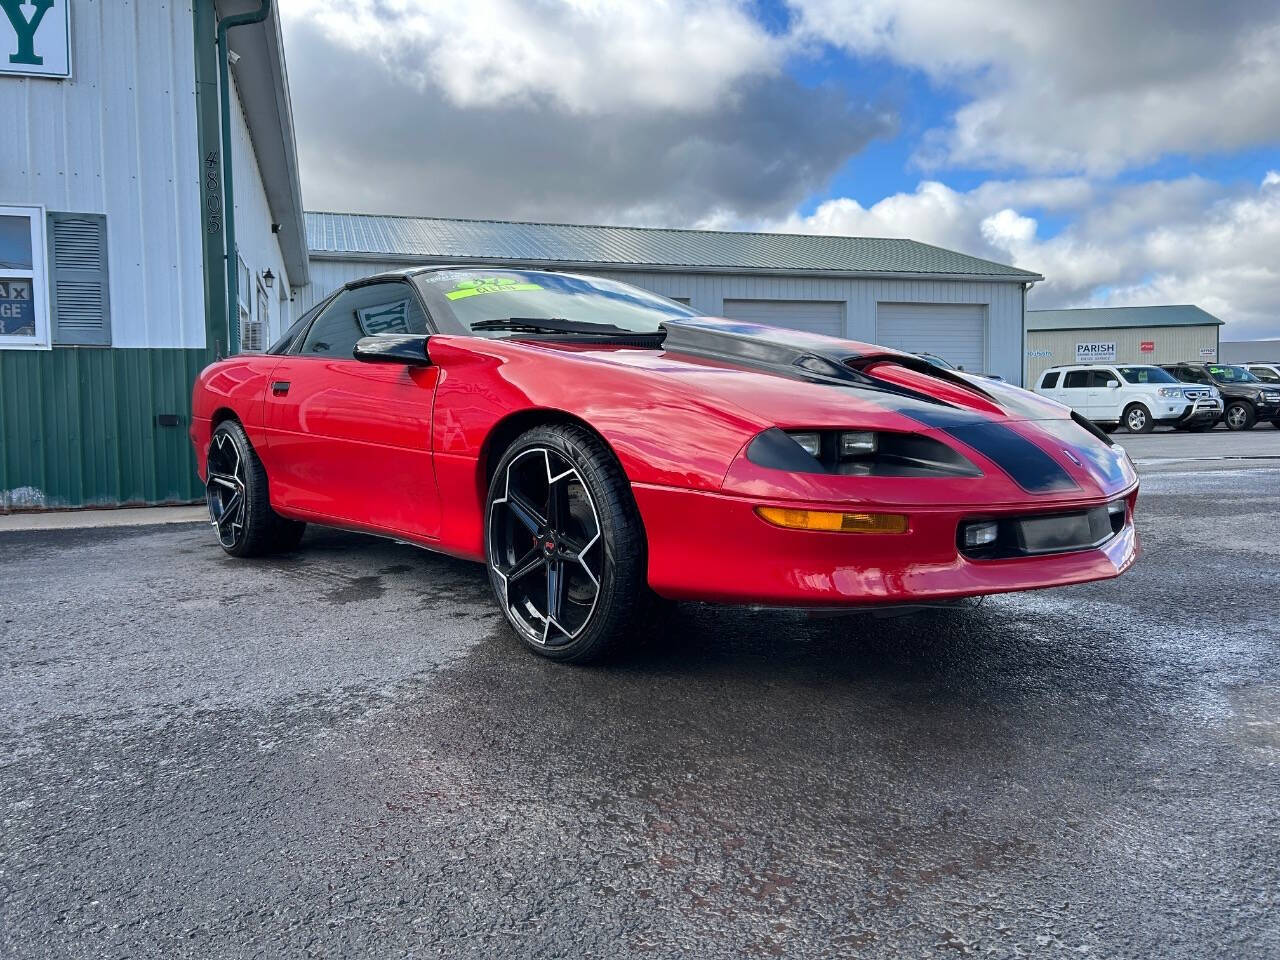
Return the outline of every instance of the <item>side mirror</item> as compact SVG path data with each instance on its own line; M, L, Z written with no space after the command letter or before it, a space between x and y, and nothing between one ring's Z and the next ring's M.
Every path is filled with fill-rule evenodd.
M1109 380L1107 383L1107 387L1110 389L1117 389L1120 387L1120 383L1115 380Z
M368 363L398 364L414 366L427 366L431 364L427 344L429 338L425 335L398 335L384 334L362 338L356 343L353 353L355 359Z

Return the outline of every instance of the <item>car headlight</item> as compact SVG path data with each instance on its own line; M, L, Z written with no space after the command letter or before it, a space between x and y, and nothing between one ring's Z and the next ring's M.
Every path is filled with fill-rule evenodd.
M1162 387L1158 389L1158 396L1165 398L1171 398L1182 399L1186 397L1186 393L1182 388L1170 387Z
M856 476L981 476L981 471L958 452L937 439L913 433L854 430L784 430L772 428L758 435L747 447L746 458L757 465L798 473L821 473Z
M833 452L842 460L874 453L876 449L876 433L867 431L789 431L788 434L805 452L818 459L824 459L824 441L831 447Z
M1280 393L1272 392L1264 392L1263 397L1266 402L1273 403L1280 402Z

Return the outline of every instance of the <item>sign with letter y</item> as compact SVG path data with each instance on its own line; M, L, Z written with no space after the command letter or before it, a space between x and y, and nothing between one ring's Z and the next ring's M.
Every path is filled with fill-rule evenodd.
M0 0L0 75L16 75L64 79L71 77L70 14L70 0Z

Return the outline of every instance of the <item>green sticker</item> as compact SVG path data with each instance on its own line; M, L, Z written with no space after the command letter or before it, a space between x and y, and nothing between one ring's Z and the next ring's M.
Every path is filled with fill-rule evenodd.
M483 294L502 292L531 291L542 290L540 286L536 284L503 277L489 277L491 278L471 279L460 281L455 288L444 295L451 301Z

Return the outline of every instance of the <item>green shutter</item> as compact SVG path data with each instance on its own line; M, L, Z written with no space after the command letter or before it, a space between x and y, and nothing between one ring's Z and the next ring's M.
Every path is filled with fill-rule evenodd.
M109 346L111 341L107 249L105 216L98 214L52 213L48 213L50 293L53 341L54 345L82 345Z

